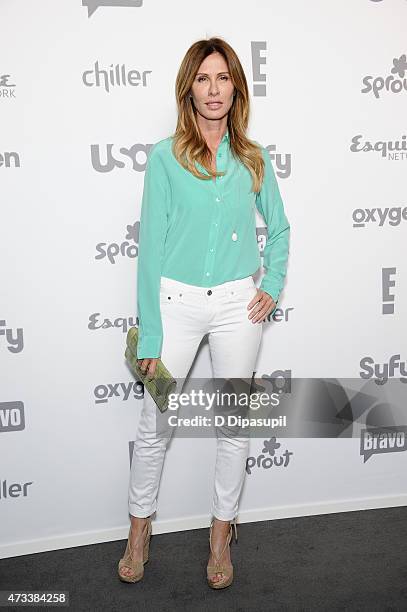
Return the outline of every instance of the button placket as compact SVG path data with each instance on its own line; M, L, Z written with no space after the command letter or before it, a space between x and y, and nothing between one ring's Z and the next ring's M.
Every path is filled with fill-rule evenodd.
M214 195L215 214L211 226L209 241L209 246L207 256L205 262L205 270L204 274L206 280L210 280L213 274L216 250L216 246L219 232L221 216L223 212L220 208L223 202L223 190L221 190L218 182L221 177L217 177L215 181L211 180L211 190ZM222 171L225 169L226 149L228 142L223 138L218 148L216 159L217 160L216 169ZM220 164L218 160L222 160Z

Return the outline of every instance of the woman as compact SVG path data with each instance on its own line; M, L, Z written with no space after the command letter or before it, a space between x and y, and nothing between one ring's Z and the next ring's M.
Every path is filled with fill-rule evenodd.
M156 143L149 154L145 174L140 227L137 286L139 323L138 364L152 377L159 357L175 378L185 379L204 335L208 334L209 346L214 377L252 377L262 335L262 323L275 309L286 275L290 229L267 149L246 137L249 114L249 92L244 72L235 51L221 38L212 38L194 43L186 53L176 78L176 95L179 115L175 134ZM142 579L151 535L151 518L157 507L157 493L167 444L172 432L156 432L156 404L146 391L134 447L129 486L129 507L131 526L125 553L119 564L119 578L128 583ZM217 432L217 449L212 518L209 535L210 553L207 568L207 581L212 588L223 588L232 583L233 575L229 546L232 536L232 522L237 536L236 519L249 445L249 437L220 437ZM261 264L256 235L255 206L263 216L267 225L267 240L264 250L264 265L266 272L258 290L252 277Z

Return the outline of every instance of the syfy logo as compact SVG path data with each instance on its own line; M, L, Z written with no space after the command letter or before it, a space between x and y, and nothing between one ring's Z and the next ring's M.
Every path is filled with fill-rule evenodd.
M87 7L88 9L88 19L92 16L99 7L130 7L137 8L143 6L143 0L82 0L82 6Z
M361 93L368 93L373 92L373 95L378 99L382 90L396 94L407 91L407 79L404 77L407 69L407 58L406 54L402 54L399 58L393 58L393 66L390 70L391 74L385 77L380 76L374 77L370 75L363 78L363 83L366 87L361 89ZM399 78L392 76L396 74Z
M13 334L13 328L6 328L6 321L0 319L0 336L5 336L7 344L7 348L10 352L14 353L18 353L22 351L24 347L23 328L17 328Z
M0 153L0 167L5 166L6 168L10 168L13 165L13 167L20 167L20 158L17 152L2 152L4 153ZM14 160L12 165L11 160Z
M25 429L24 403L20 401L14 401L12 402L0 402L0 433L12 431L20 431Z
M273 165L276 170L276 175L280 178L288 178L291 174L291 154L273 153L277 150L275 145L264 146L266 150L271 153L269 156L271 161L273 162Z
M407 451L406 431L389 427L389 428L376 429L372 430L366 429L361 432L360 445L360 455L363 456L363 462L365 463L369 458L375 454L381 454Z
M251 475L254 468L257 468L266 470L272 467L281 467L285 468L289 465L293 452L286 449L283 453L277 453L276 451L280 449L281 444L276 441L276 437L272 437L268 440L265 440L263 445L262 452L257 457L249 456L246 461L246 470L247 474Z
M361 359L359 364L361 369L359 373L361 379L370 379L374 378L374 382L378 385L383 385L391 378L400 377L400 381L407 384L407 361L400 361L400 354L391 355L389 362L381 364L375 362L372 357L366 356Z
M141 83L143 87L147 87L147 79L146 75L152 73L151 69L140 72L136 70L132 70L126 71L124 63L120 66L111 64L108 70L103 70L99 68L98 60L96 61L93 69L83 72L82 79L85 86L90 87L104 87L105 91L109 93L110 91L110 87L121 86L139 86Z
M401 138L401 141L378 141L372 144L371 142L367 141L361 142L362 136L363 135L359 134L352 138L352 143L350 147L350 152L371 152L373 151L381 154L382 158L385 158L389 160L394 160L398 161L403 159L407 159L407 138L404 134Z

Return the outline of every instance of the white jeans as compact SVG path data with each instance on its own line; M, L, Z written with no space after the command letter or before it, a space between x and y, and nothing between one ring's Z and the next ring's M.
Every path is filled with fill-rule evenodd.
M254 370L262 335L263 322L252 323L247 306L258 290L251 276L241 279L230 281L208 288L188 284L161 276L160 297L163 331L162 361L176 379L185 379L190 369L203 336L208 334L213 378L251 378ZM135 440L130 474L128 504L130 514L143 519L156 511L158 490L167 444L171 436L156 435L156 412L158 408L146 388ZM244 480L250 437L217 436L217 447L212 515L221 520L230 521L237 515L239 498Z

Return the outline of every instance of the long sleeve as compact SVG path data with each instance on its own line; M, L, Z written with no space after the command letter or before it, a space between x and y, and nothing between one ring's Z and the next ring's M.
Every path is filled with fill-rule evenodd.
M277 304L284 282L286 274L289 249L290 225L284 211L284 207L275 175L267 149L262 146L262 152L265 163L265 173L262 187L256 198L256 206L267 224L267 239L264 251L263 264L266 271L259 288L268 293Z
M137 358L157 358L161 356L163 333L160 305L160 282L165 242L167 231L170 196L171 195L169 179L159 153L153 146L148 157L145 172L140 221L137 285L137 303L139 322L139 335L137 351Z

